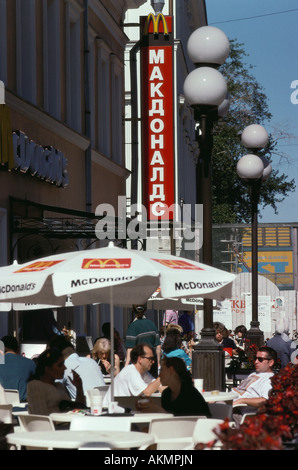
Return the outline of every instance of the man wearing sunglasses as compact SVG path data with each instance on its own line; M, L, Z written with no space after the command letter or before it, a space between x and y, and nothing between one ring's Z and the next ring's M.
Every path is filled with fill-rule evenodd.
M268 398L270 391L272 387L271 378L274 374L273 370L275 363L276 365L277 357L276 352L270 347L263 346L258 349L254 362L255 368L255 372L252 373L240 383L237 387L232 389L232 391L237 393L238 397L233 400L233 406L234 408L233 413L236 424L240 421L239 417L246 413L256 412L258 407L264 404Z

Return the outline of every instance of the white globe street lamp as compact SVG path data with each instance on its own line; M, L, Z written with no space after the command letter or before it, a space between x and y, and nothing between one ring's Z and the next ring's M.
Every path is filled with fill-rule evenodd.
M265 128L262 126L258 124L254 124L247 126L243 131L241 137L241 142L246 148L251 149L259 149L263 148L267 145L268 141L268 134Z
M214 122L226 113L229 107L229 98L226 81L217 68L224 63L230 53L230 45L227 37L218 27L204 26L193 32L188 41L187 51L190 58L196 67L186 78L184 84L184 93L186 100L194 110L194 118L198 125L196 135L199 147L199 157L196 169L197 204L203 204L203 262L212 266L212 153L213 141L212 132ZM212 300L204 299L204 327L201 332L201 340L194 350L192 368L193 377L199 377L204 379L204 384L207 390L217 389L224 390L224 355L214 337L215 333L213 326L213 307ZM209 354L210 363L204 359Z
M209 26L203 26L194 31L188 40L187 49L188 56L194 64L212 64L218 66L223 64L228 57L230 52L230 45L229 40L224 32L217 27Z
M242 157L237 164L237 173L239 177L247 182L250 187L252 223L252 236L251 240L252 264L251 270L252 276L252 290L251 294L252 302L252 314L251 327L247 333L247 338L258 346L262 346L264 341L263 332L259 329L258 312L258 207L261 184L270 177L272 170L271 164L265 157L261 157L255 154L249 154ZM268 142L268 135L266 129L260 125L253 124L245 128L241 136L241 142L247 148L256 151L266 146Z

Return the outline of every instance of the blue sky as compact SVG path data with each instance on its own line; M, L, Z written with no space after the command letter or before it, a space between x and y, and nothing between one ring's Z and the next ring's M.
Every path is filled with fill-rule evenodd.
M297 187L295 193L291 193L282 203L278 204L278 214L274 215L274 210L268 207L261 211L259 222L281 223L286 222L298 222L298 104L291 103L291 96L294 91L291 87L292 82L298 79L298 0L206 0L208 24L216 26L224 31L230 39L235 39L239 42L244 44L244 49L248 55L245 59L246 63L254 66L252 72L268 98L269 109L272 115L271 122L265 124L267 131L277 137L282 131L285 136L278 139L278 153L284 156L274 155L273 167L283 173L289 175L288 179L295 179Z

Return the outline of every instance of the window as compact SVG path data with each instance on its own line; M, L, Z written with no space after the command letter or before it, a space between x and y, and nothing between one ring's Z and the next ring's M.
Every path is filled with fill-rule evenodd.
M122 144L123 137L122 134L122 125L123 103L123 92L122 65L116 55L112 54L111 57L111 73L112 93L111 97L112 119L112 158L116 163L122 164L122 151L123 153Z
M17 93L26 100L36 105L36 28L35 23L36 19L35 8L35 0L16 0L16 44L17 52L16 57L17 79Z
M3 81L6 85L7 81L7 54L6 50L7 46L7 36L6 13L6 1L1 1L0 4L0 80Z
M100 152L107 157L111 158L111 128L110 121L111 117L110 106L110 62L109 64L110 51L102 39L97 39L97 64L98 88L97 92L98 100L98 140L97 145Z
M59 120L61 116L61 109L60 105L61 101L60 80L60 0L44 0L43 19L43 50L44 86L44 109Z
M66 54L66 80L67 90L66 94L67 108L67 124L78 132L81 132L81 56L80 33L80 15L83 10L81 6L75 1L70 3L68 0L66 0L66 36L65 40Z

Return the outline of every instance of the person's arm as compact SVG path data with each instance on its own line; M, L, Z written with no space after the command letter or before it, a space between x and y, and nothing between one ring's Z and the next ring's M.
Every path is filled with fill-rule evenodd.
M72 369L73 377L74 378L69 377L69 378L71 382L76 388L76 401L82 403L86 404L86 398L83 391L82 381L80 376L73 370Z
M144 395L147 397L149 397L150 396L161 388L160 378L158 376L158 378L153 381L154 382L149 383L149 385L143 390L142 395Z
M265 403L267 401L266 398L260 397L257 397L253 398L240 398L233 401L233 406L242 405L247 405L255 407L259 407Z
M157 362L158 368L160 368L161 362L161 345L158 345L156 348Z
M130 363L130 357L132 348L127 348L126 353L126 357L125 366L129 365Z
M114 355L114 359L115 365L114 363L115 371L115 375L117 375L120 371L120 359L118 355L116 354Z
M145 399L147 400L137 400L136 405L137 412L138 411L145 413L164 413L167 411L160 405L159 405L149 398Z

